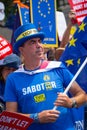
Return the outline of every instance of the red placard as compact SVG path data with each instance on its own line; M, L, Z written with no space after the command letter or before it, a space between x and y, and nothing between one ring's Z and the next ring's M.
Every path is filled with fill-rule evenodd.
M0 130L25 130L30 126L33 121L33 119L29 118L18 113L8 112L7 111L3 111L0 115Z
M0 60L4 58L6 56L12 53L12 47L10 43L4 38L1 36L0 37Z
M69 3L72 9L76 12L76 16L78 23L81 23L85 17L86 15L87 17L87 0L68 0Z

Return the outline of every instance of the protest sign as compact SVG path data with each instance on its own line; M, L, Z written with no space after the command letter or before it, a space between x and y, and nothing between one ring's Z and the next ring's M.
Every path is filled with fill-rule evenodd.
M5 7L3 2L0 2L0 21L3 21L5 17L5 13L4 10L5 12Z
M0 115L0 130L25 130L30 126L33 121L33 119L27 117L20 114L11 112L3 111Z
M85 17L86 15L87 17L87 0L68 0L69 3L71 7L76 13L76 17L79 24L82 22Z
M56 11L56 23L58 35L60 42L62 40L64 33L67 27L66 19L65 18L64 13L60 11Z
M56 1L54 0L48 0L50 1L46 0L30 0L30 12L31 22L34 23L38 30L45 33L45 37L43 41L44 44L42 45L45 47L58 47L58 35L56 27Z
M0 60L4 58L6 56L12 53L12 48L10 43L5 39L1 36L0 37Z
M13 31L12 33L11 44L13 46L15 41L14 40L14 33L17 28L21 25L22 25L26 24L30 22L30 13L29 6L26 5L19 1L14 0L14 3L18 5L16 5L17 10L15 20Z

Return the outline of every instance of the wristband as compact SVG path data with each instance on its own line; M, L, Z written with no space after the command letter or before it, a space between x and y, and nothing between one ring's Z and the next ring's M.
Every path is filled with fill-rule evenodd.
M33 119L35 123L38 123L39 122L38 113L33 113L32 115L31 113L29 117Z

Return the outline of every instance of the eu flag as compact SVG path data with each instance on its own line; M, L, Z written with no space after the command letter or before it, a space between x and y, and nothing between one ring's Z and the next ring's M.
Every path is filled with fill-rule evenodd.
M14 25L12 34L11 43L13 47L14 41L14 33L15 31L19 26L30 22L30 12L29 7L21 3L16 5L17 11L16 13Z
M31 22L35 24L35 25L39 31L43 31L45 34L45 38L43 42L44 44L44 46L49 47L57 47L58 45L57 29L56 28L56 1L54 0L30 0L31 14Z
M28 6L23 6L25 7L18 5L19 14L20 18L21 25L25 24L30 22L30 11Z
M75 33L67 45L65 50L61 56L60 59L66 66L71 72L74 76L84 61L87 56L87 17L85 17L85 19L83 21L78 27ZM75 124L75 129L78 130L84 130L83 119L84 121L84 106L81 107L77 109L75 108L71 110L73 119ZM85 65L85 66L79 75L76 80L85 92L87 93L87 65Z

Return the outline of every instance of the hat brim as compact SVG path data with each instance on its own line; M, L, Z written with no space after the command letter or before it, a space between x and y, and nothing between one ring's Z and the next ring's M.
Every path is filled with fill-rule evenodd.
M2 64L0 65L0 69L1 67L5 67L6 65L6 67L18 69L18 66L16 62L10 62L12 63Z
M13 50L17 53L19 53L19 47L23 45L25 41L26 43L26 41L31 39L34 38L40 38L42 41L44 39L45 35L43 32L39 32L25 37L23 38L22 38L16 42L14 43Z

